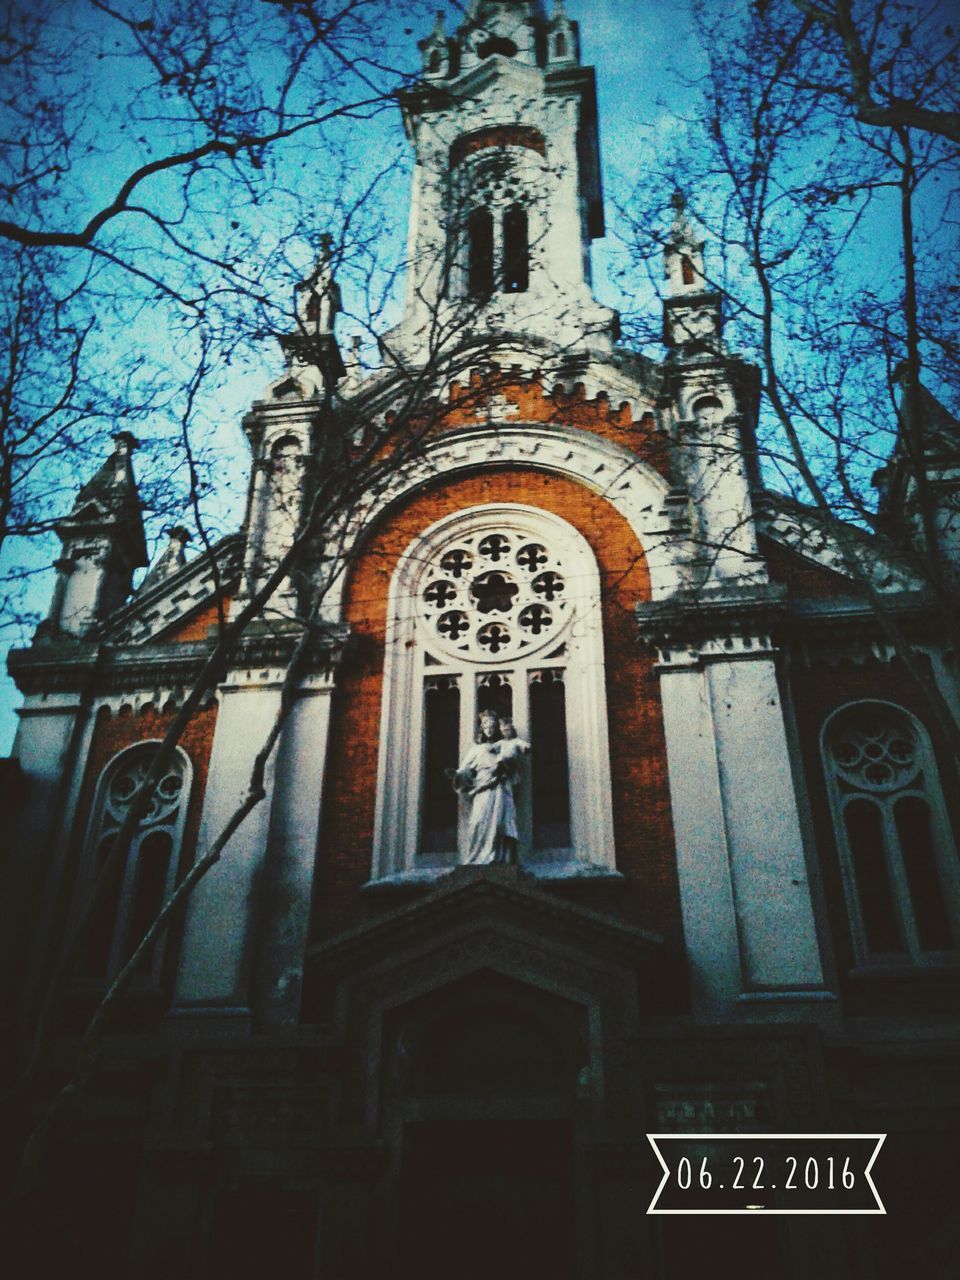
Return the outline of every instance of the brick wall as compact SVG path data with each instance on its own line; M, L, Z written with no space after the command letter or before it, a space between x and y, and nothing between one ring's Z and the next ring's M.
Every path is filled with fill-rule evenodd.
M758 547L766 562L769 575L773 582L786 585L790 598L826 598L850 594L852 584L843 575L807 559L769 538L759 537Z
M212 629L218 626L220 615L215 601L204 606L191 617L158 638L162 643L183 643L207 640ZM228 617L231 604L231 596L226 596L223 601L222 610L224 618Z
M617 863L627 880L605 905L628 919L677 938L681 926L658 681L650 658L639 652L632 613L633 604L649 597L649 577L644 555L627 523L603 497L568 479L527 469L505 468L471 474L423 491L380 523L355 564L347 588L344 611L356 638L338 684L316 891L317 928L321 934L332 934L359 922L363 912L374 910L358 891L370 877L382 690L387 591L397 560L423 528L460 509L488 503L524 503L556 514L577 528L592 546L600 568Z
M540 374L524 376L518 367L502 368L494 364L482 370L474 370L464 379L451 381L444 400L433 400L414 416L399 437L403 443L421 434L430 436L461 427L483 425L489 423L491 398L498 401L497 418L506 422L578 427L627 448L666 478L670 475L669 443L665 434L657 429L654 408L633 410L629 401L617 399L601 389L595 397L587 398L584 385L578 382L567 387L561 384L547 390ZM384 419L388 427L397 419L389 412Z

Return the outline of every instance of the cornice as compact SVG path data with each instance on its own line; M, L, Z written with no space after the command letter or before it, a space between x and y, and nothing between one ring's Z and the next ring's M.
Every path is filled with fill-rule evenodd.
M694 665L709 659L729 660L768 656L780 648L812 661L818 656L877 657L887 661L894 653L874 608L867 602L846 596L812 599L788 599L784 585L771 583L679 592L667 599L639 604L635 608L640 644L656 651L663 668ZM884 594L883 606L912 641L937 641L940 629L938 613L928 594L922 591L903 591Z
M871 660L890 662L896 655L896 646L888 637L875 610L867 602L847 597L833 597L813 600L793 600L789 602L784 623L784 647L794 659L807 664L823 662L833 666L847 661L861 662ZM890 593L883 597L883 607L895 622L898 629L911 643L936 645L942 641L944 634L941 614L927 593L919 590Z
M216 644L212 639L198 642L120 646L62 641L10 652L7 667L21 693L27 695L54 692L88 693L94 696L156 688L179 690L190 687L199 676ZM294 626L286 630L254 628L240 638L223 664L225 672L246 668L285 670L299 637L300 629ZM311 645L303 663L304 675L334 672L343 657L351 632L347 624L325 624Z
M784 616L785 587L771 583L732 583L727 585L680 591L665 599L637 604L635 611L641 645L658 650L661 663L675 663L678 651L688 661L710 656L756 656L772 652L772 634Z

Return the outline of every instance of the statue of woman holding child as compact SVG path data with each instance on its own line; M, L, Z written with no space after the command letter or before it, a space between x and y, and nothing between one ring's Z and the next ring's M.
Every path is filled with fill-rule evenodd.
M501 716L490 709L480 712L478 737L453 776L453 787L470 805L467 833L467 847L462 858L465 865L516 864L518 835L514 790L519 781L521 760L530 750L529 744L518 737L510 716Z

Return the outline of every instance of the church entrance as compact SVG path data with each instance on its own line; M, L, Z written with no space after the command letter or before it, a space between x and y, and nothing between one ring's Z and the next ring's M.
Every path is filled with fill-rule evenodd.
M574 1160L577 1137L578 1091L586 1073L587 1050L582 1011L550 995L490 974L477 974L406 1008L394 1028L392 1085L397 1183L396 1277L423 1280L490 1280L530 1280L541 1275L556 1280L574 1280L577 1254Z
M574 1276L575 1245L571 1171L572 1137L569 1121L502 1120L439 1121L408 1124L404 1129L401 1191L400 1276L429 1280L448 1280L452 1274L463 1280L528 1280L539 1275L564 1280Z

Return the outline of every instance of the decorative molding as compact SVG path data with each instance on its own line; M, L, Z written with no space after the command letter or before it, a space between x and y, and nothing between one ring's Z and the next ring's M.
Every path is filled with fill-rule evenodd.
M655 649L663 666L687 665L711 658L726 660L737 658L769 657L776 649L771 636L784 614L785 588L776 584L753 584L733 582L728 585L678 593L668 599L641 603L635 609L640 641L645 646Z
M556 927L569 942L580 942L635 959L659 953L665 945L661 934L626 924L540 889L534 877L514 866L461 867L447 874L431 894L360 927L313 946L307 953L307 965L342 974L358 972L376 956L395 955L424 938L443 938L453 926L490 911L524 919L529 929L538 920L545 927Z
M136 694L138 704L179 702L198 678L213 648L213 641L121 647L63 642L12 651L8 658L8 668L22 694L45 694L55 692L91 693L110 701L114 695ZM281 680L299 635L299 628L253 630L239 639L225 665L231 672L268 670ZM351 632L346 624L324 624L303 665L307 674L330 674L339 666ZM116 705L130 700L123 696Z
M425 443L423 454L386 480L383 488L331 530L330 541L335 547L356 545L385 511L428 485L461 473L499 466L531 467L562 474L605 497L630 525L646 553L654 599L672 594L680 584L678 552L670 518L663 508L670 489L666 481L628 449L578 428L511 425L496 427L462 428ZM344 583L342 574L325 596L329 617L342 617Z

